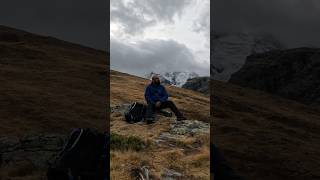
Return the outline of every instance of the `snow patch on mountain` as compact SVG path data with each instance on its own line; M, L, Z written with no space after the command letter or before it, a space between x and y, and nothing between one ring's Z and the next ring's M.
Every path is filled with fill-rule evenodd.
M282 44L278 41L271 35L267 34L260 34L238 33L213 33L213 61L211 61L211 72L213 79L223 81L228 81L233 73L237 72L245 63L247 56L252 54L261 53L273 50L282 49L284 48Z
M186 83L188 79L192 79L193 78L198 77L200 76L196 73L192 72L171 72L159 73L151 72L150 74L146 75L146 78L150 79L154 74L158 74L160 77L161 82L164 84L175 85L173 86L181 87Z

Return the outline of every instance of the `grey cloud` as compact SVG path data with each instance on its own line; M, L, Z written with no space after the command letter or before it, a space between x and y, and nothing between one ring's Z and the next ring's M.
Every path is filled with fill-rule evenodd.
M130 1L125 3L124 0L111 0L111 21L120 23L123 27L124 33L131 34L143 33L145 28L152 26L160 22L173 23L175 15L180 16L185 8L192 0L136 0Z
M213 26L216 31L223 32L238 31L270 33L285 43L288 47L311 46L320 46L320 40L319 36L320 28L320 1L316 0L240 0L218 0L213 3L212 8Z
M23 1L19 0L3 1L0 7L0 24L29 31L38 34L53 36L65 40L104 50L106 49L109 36L108 29L108 20L109 12L108 14L109 1L103 0L90 1L84 0L56 0L52 1L34 0Z
M201 33L205 33L209 38L209 33L207 32L210 32L210 12L208 12L201 15L201 16L194 21L193 26L193 30L196 32Z
M117 0L113 0L111 2L111 6L110 17L111 22L116 22L120 23L123 27L124 33L134 34L143 32L143 30L147 27L155 24L157 22L153 19L147 19L143 13L143 12L139 11L135 3L131 2L127 4L126 4L122 1Z
M197 32L206 31L209 29L210 29L210 1L208 0L202 0L205 5L204 6L205 8L201 10L195 19L193 23L194 27L193 26L193 30Z
M136 75L143 76L151 72L159 72L157 73L178 71L187 72L194 72L198 73L202 75L210 69L204 63L203 65L195 62L193 55L188 48L184 45L172 40L164 41L166 40L148 40L139 42L135 44L125 44L118 41L114 39L111 39L111 69Z
M193 28L192 26L193 31L198 32L196 33L201 33L206 37L207 41L206 45L209 49L210 47L210 1L208 0L203 0L203 3L205 3L205 6L203 6L207 8L203 9L202 10L198 16L195 19L193 23Z

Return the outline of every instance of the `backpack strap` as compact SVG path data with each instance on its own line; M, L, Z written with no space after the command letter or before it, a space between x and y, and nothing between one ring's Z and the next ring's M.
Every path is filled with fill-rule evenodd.
M68 150L69 151L73 149L80 139L84 131L83 129L80 129L80 132L78 136L72 145Z
M130 106L130 110L132 110L137 104L137 102L135 102Z
M66 142L70 142L70 140L74 137L72 136L78 132L76 131L80 131L76 138L76 139L68 149L69 144L70 145L69 143L65 143L64 147L63 147L61 152L59 153L59 157L66 152L71 151L73 149L80 139L82 134L83 134L84 130L85 129L79 128L78 129L74 129L70 134L67 140L66 141Z

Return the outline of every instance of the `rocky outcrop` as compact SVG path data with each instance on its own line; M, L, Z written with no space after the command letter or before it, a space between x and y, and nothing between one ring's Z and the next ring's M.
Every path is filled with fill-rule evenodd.
M209 89L210 77L195 77L197 78L188 79L186 83L182 86L182 88L189 89L195 91L197 91L206 95L209 95L210 93Z
M163 146L174 147L181 142L181 140L187 137L191 137L204 135L210 133L210 125L207 123L195 120L186 120L177 122L171 124L169 131L161 133L159 137L155 139L155 143L159 146Z
M183 121L179 121L171 125L170 133L172 134L183 135L192 135L209 133L209 124L207 123L195 120L185 120Z
M149 167L144 166L142 167L136 167L131 169L131 177L132 179L141 180L149 180L154 179L153 175L151 174L150 173ZM183 175L183 174L174 170L168 169L164 169L161 175L161 180L173 180L182 179L186 179Z
M252 55L248 57L246 62L242 69L234 74L233 74L229 82L245 87L248 87L264 91L307 104L315 103L320 104L320 49L308 48L298 48L296 49L273 51L266 53Z
M183 175L182 174L182 173L169 169L165 169L161 176L162 180L173 180L180 179L184 179Z
M53 135L34 135L26 136L22 138L12 137L0 137L0 168L8 166L14 166L20 162L28 161L28 162L37 169L47 168L48 164L61 149L64 143L65 135L57 135L51 134Z

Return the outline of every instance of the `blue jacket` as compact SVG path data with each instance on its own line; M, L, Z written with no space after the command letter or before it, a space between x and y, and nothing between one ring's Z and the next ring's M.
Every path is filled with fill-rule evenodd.
M147 101L148 105L149 103L154 104L158 101L163 102L167 101L168 99L168 94L164 86L162 85L157 85L151 84L147 86L145 90L145 100Z

